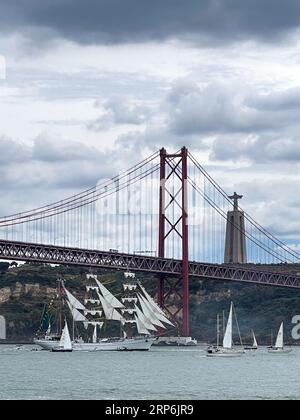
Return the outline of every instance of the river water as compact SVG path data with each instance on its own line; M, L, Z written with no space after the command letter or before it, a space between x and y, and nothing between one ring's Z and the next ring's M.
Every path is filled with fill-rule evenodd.
M248 354L241 358L227 359L207 358L204 349L200 347L187 349L183 348L157 348L145 353L108 352L88 353L75 352L71 353L53 353L42 351L32 351L33 346L13 346L1 345L0 350L0 399L42 399L86 399L113 400L130 399L135 400L184 399L188 400L211 399L300 399L300 349L296 348L289 355L269 355L266 349L261 349L255 354Z

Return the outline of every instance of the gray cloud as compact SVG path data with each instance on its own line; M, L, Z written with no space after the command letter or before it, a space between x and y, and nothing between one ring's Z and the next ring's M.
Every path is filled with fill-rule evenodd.
M115 96L102 104L100 101L96 101L95 107L102 108L103 114L95 120L88 123L87 128L94 131L101 131L117 125L141 125L147 122L153 113L150 107L142 103L128 99L125 97L117 97Z
M283 91L277 92L273 92L270 94L259 95L255 97L254 96L247 101L247 105L258 110L267 111L295 111L300 109L300 88L291 88Z
M114 150L103 150L95 146L90 146L78 141L54 138L46 134L41 134L28 147L12 139L0 137L0 175L1 181L0 194L7 199L0 201L0 211L2 215L23 211L65 198L71 195L96 185L99 180L106 179L116 175L121 170L125 170L141 160L142 148L136 148L133 143L126 144L120 138Z
M218 137L213 145L211 158L218 160L232 160L249 159L258 162L287 161L296 163L300 163L300 140L299 136L287 138L286 139L285 134L279 135L274 134L272 135L262 135L246 137L241 138L233 135L232 136Z
M250 181L246 182L236 182L234 188L243 193L245 198L242 201L242 207L255 217L263 226L277 236L287 240L298 240L300 233L300 223L298 215L299 211L299 201L295 196L295 192L298 188L299 181L290 177L283 176L279 178L265 181L261 176L257 176Z
M288 89L266 94L259 91L253 93L253 89L245 84L235 83L226 84L222 83L214 83L204 86L184 80L182 80L174 84L165 104L166 122L163 132L170 131L170 137L176 137L194 147L201 146L200 138L211 137L211 160L231 160L250 159L258 162L287 161L300 162L300 141L299 134L300 128L299 111L300 107L299 88Z
M54 140L50 137L44 134L42 134L34 140L34 144L32 150L32 156L33 160L44 162L67 162L74 161L72 162L81 161L96 161L102 156L101 152L97 148L86 145L80 142L58 139Z
M239 83L212 83L205 87L200 87L196 84L184 80L175 84L169 96L169 107L168 111L170 129L180 135L188 134L247 133L255 133L273 130L299 124L299 114L300 102L299 97L300 89L296 88L267 94L252 93L252 87Z
M184 39L200 40L207 43L223 43L248 39L259 39L276 43L280 37L299 27L300 17L300 5L298 0L195 0L159 0L90 0L86 2L79 0L30 0L24 1L12 0L8 2L2 1L0 23L2 30L7 32L18 31L39 41L44 38L49 39L60 37L83 43L115 43L138 42L179 38Z
M31 158L31 153L30 148L21 143L15 142L9 138L4 136L0 136L0 164L4 166L10 165L16 163L26 161Z

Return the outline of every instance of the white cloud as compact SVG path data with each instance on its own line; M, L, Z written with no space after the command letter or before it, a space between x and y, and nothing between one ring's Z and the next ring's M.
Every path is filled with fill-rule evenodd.
M0 55L0 81L2 78L2 80L6 79L6 60L4 56Z

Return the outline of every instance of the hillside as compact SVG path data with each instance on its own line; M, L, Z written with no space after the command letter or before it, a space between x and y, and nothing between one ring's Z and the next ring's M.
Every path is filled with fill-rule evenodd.
M297 344L291 340L292 317L300 313L300 291L273 288L220 282L202 281L192 279L190 287L191 293L191 334L199 340L206 342L214 342L216 334L216 314L225 310L227 315L231 300L235 301L236 309L244 341L250 341L250 330L254 329L260 342L270 344L271 329L277 330L281 321L284 320L286 325L286 341ZM0 314L6 316L8 327L8 340L15 342L30 342L39 325L44 305L54 297L56 292L57 279L62 278L66 281L68 287L75 295L84 298L85 275L88 271L82 268L56 267L36 265L10 266L6 263L0 263ZM97 274L105 275L104 280L115 293L121 290L121 283L124 275L120 272L113 272L98 270ZM155 279L149 275L140 275L140 279L150 293L155 294ZM300 271L299 267L294 267L293 271Z

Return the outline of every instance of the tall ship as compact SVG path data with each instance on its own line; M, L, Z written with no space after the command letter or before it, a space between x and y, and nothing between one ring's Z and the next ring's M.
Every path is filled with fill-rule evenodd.
M164 312L136 278L134 273L126 272L124 277L122 296L119 300L99 279L97 275L87 274L86 297L83 302L76 298L66 287L62 280L60 284L61 290L60 294L70 313L72 325L71 331L73 351L148 351L157 339L155 336L170 327L175 328ZM51 319L44 314L43 319L43 329L46 333L35 338L34 343L46 350L51 350L57 346L61 336L58 332L52 333ZM119 331L118 337L106 337L104 332L110 326Z

